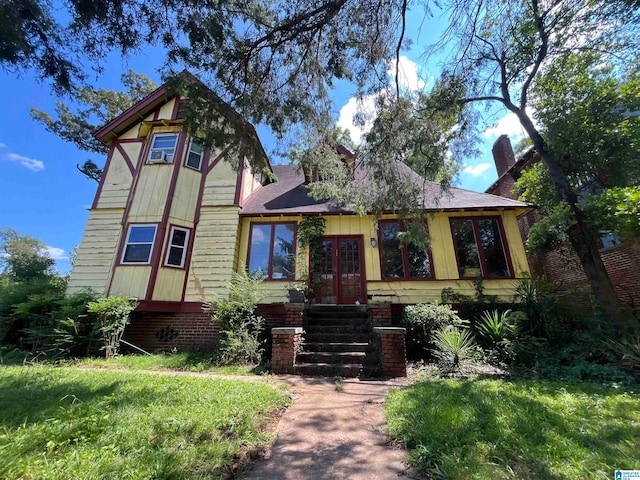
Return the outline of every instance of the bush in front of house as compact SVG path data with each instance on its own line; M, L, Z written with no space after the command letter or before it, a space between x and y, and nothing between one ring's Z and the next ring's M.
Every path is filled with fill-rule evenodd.
M451 306L446 304L432 303L427 303L407 306L404 311L403 321L407 329L407 354L409 358L416 359L432 358L435 345L434 343L437 332L443 328L453 325L458 326L463 323L462 319L457 315L457 311L453 310Z
M112 297L101 298L88 304L88 311L97 317L99 324L105 351L106 358L113 358L117 356L121 340L125 327L129 324L131 314L136 307L138 303L136 299L126 296L110 296Z
M231 279L226 285L229 292L227 299L220 296L205 302L205 311L211 313L212 321L220 327L220 337L217 361L222 365L259 364L262 358L263 349L259 338L264 326L264 318L255 313L257 305L264 297L260 287L261 279L252 277L242 268L240 273L234 273Z

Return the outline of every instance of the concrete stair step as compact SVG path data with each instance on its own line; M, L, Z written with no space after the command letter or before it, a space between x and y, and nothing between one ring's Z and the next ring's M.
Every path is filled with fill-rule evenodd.
M361 364L339 364L317 363L299 363L294 366L294 374L300 375L317 376L323 376L330 377L334 376L349 377L357 377L364 366Z
M307 325L305 328L305 333L310 334L352 334L350 333L359 334L370 334L372 329L367 326L361 325Z
M327 342L320 342L316 343L304 342L302 345L303 350L311 352L313 351L334 352L366 352L369 346L368 342L333 342L335 343Z
M369 318L356 318L334 317L311 317L307 319L307 325L322 326L334 326L353 325L364 326L369 323Z
M304 343L367 343L372 340L373 336L371 334L361 333L313 333L305 332L303 335Z
M308 363L331 364L350 364L363 363L366 356L366 352L306 352L302 352L297 354L296 362L301 364Z

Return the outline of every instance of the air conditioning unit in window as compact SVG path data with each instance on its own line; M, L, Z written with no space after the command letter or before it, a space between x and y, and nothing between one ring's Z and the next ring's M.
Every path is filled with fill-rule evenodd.
M173 154L170 154L164 151L159 150L157 151L152 151L149 158L149 163L155 164L160 163L171 163L173 159Z

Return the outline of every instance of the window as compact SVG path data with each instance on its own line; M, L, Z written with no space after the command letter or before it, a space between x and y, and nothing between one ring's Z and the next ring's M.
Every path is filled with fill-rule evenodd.
M165 261L165 265L174 267L183 268L185 260L189 237L189 230L187 229L176 227L172 227L169 236L169 244L167 250Z
M193 168L200 171L204 150L203 145L196 139L191 139L190 146L187 155L186 162L186 166Z
M294 257L295 223L262 223L251 225L248 259L249 274L261 276L267 279L274 280L285 279L289 280L294 278Z
M481 276L487 278L507 278L512 276L504 244L501 226L499 219L480 217L471 219L450 219L459 274L461 278L473 278Z
M424 279L433 278L432 264L430 254L427 249L411 244L405 244L400 241L400 233L404 231L404 223L397 221L381 221L379 224L379 243L381 262L382 278L387 280L392 279Z
M156 233L157 225L130 225L128 230L127 237L121 263L126 264L149 264Z
M155 134L153 138L151 147L148 158L148 163L172 163L174 156L178 137L178 133L171 133L167 134Z

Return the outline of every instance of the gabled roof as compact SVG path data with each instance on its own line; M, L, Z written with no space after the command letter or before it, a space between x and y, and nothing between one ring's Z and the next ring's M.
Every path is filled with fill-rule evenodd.
M293 165L274 165L273 170L274 174L278 177L278 181L261 187L250 196L241 211L241 215L246 216L269 215L279 215L349 213L354 212L339 207L331 201L315 200L309 196L305 183L304 175ZM527 203L493 195L452 187L446 191L437 183L424 180L407 166L403 166L404 173L422 186L424 208L429 211L443 210L448 211L493 209L505 209L529 211L533 206Z

